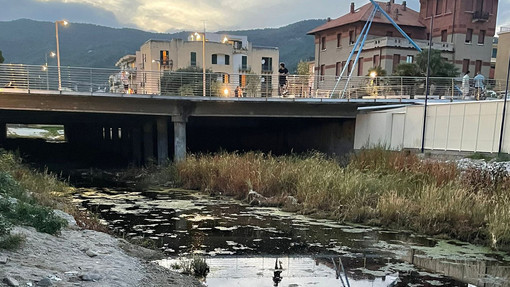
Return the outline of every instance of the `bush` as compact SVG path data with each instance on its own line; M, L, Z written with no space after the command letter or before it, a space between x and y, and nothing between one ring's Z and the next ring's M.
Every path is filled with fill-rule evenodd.
M25 236L18 234L14 235L8 235L1 237L0 238L0 249L13 250L20 248L26 240Z

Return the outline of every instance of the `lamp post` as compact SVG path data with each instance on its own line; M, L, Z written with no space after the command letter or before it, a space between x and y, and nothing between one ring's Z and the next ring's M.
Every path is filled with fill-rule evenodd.
M60 92L62 88L61 79L60 58L59 49L59 45L58 26L60 24L67 27L68 23L68 22L64 20L60 20L62 21L57 21L55 22L56 40L56 50L57 60L58 78L58 89Z
M161 61L159 60L154 60L156 59L152 60L153 63L157 63L158 65L158 88L160 95L162 94L161 87Z
M432 15L431 18L430 28L428 54L427 62L426 79L426 88L424 107L424 114L423 121L422 136L421 149L421 153L424 153L425 146L426 126L427 109L429 92L430 92L430 63L432 46L433 42L432 43L433 33L434 15Z
M48 53L45 53L45 66L44 64L43 69L46 73L47 86L47 90L49 90L49 84L48 67ZM55 52L51 51L49 54L52 58L56 56Z
M203 75L203 95L205 98L206 94L206 73L205 54L205 37L206 39L205 32L205 27L203 33L200 33L196 32L195 35L197 40L201 40L199 39L202 38L202 57L203 63L202 61Z

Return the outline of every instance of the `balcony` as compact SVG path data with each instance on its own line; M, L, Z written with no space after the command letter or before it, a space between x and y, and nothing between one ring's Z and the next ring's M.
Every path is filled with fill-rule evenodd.
M473 15L472 22L487 22L489 19L489 12L481 11L476 11L472 13L474 14Z

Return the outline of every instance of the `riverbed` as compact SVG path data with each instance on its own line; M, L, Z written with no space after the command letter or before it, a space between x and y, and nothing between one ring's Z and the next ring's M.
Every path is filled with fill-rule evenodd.
M358 225L340 224L332 220L318 219L281 211L277 208L251 206L230 198L214 197L197 192L175 189L166 189L143 192L136 192L120 189L96 188L82 188L75 196L76 202L100 215L107 225L119 235L131 238L150 238L169 258L158 263L171 269L181 258L197 254L205 257L211 271L203 281L206 286L408 286L510 286L510 255L502 252L494 252L488 249L461 242L439 240L403 231L394 231Z

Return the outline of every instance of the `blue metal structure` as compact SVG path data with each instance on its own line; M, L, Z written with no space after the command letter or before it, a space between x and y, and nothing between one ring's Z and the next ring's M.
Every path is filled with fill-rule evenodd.
M376 1L370 0L374 7L374 9L367 20L364 27L353 48L346 62L347 63L345 67L343 67L342 71L330 95L332 97L337 87L341 80L344 73L348 66L355 51L359 48L357 56L353 64L353 68L359 59L360 54L363 48L375 15L378 11L382 13L388 20L410 43L417 51L421 52L422 50L400 27L380 6ZM352 70L349 75L345 86L340 97L344 97L344 94L347 88L349 82L352 76Z

